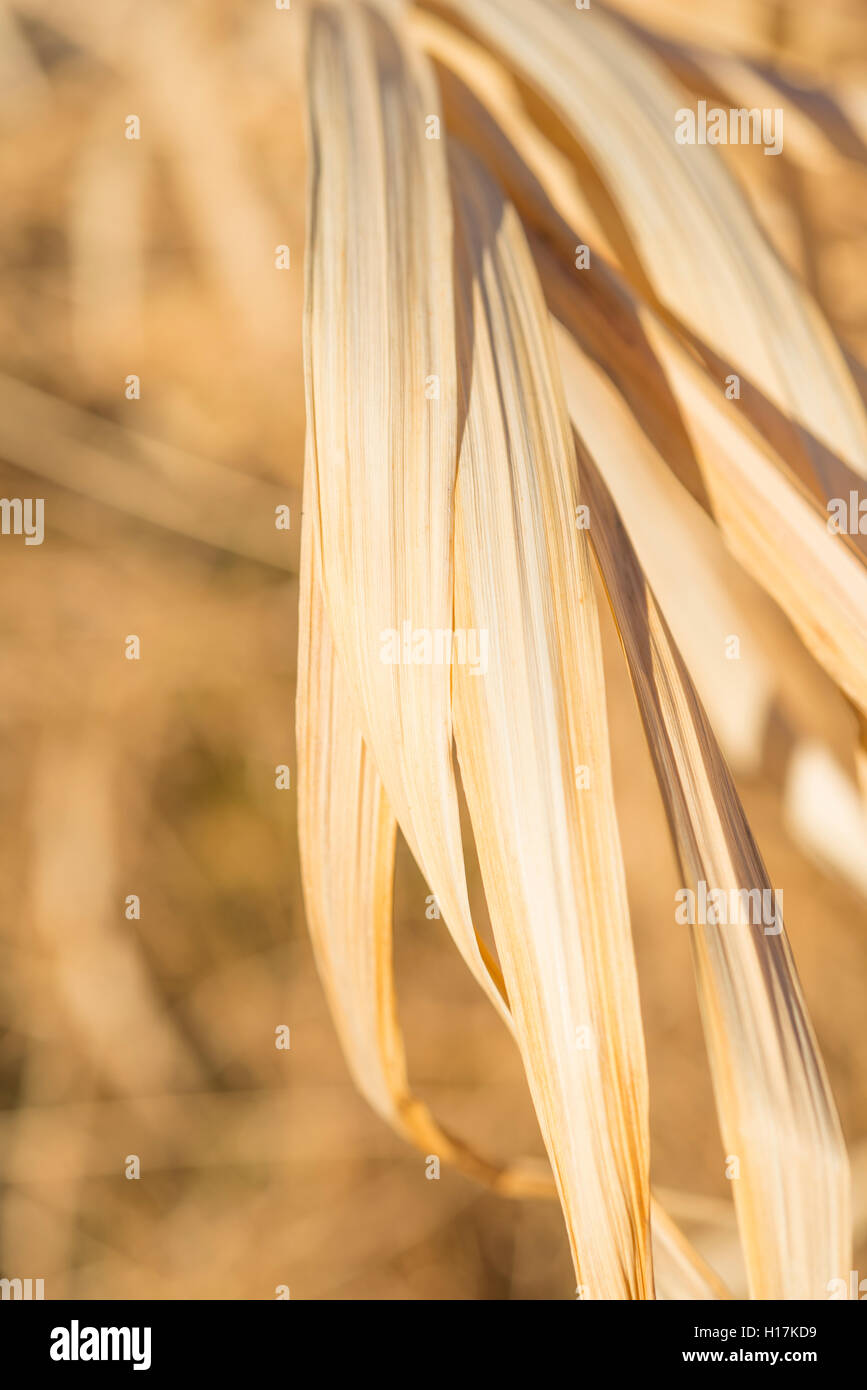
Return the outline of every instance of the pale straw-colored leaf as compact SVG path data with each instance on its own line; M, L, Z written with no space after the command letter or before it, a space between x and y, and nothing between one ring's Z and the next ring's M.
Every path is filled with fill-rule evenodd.
M817 479L829 496L837 496L841 462L862 476L867 475L867 421L841 351L817 307L774 254L758 228L744 198L713 145L676 142L677 113L685 107L685 93L639 43L598 6L583 12L562 0L451 0L452 7L525 75L590 154L619 212L657 299L707 345L803 428L802 446Z
M500 1192L548 1196L552 1183L544 1167L527 1162L517 1170L504 1170L478 1157L438 1127L427 1107L410 1092L402 1036L397 1017L393 972L393 881L397 826L374 763L354 719L351 699L331 641L321 595L316 529L311 517L318 501L308 461L302 542L298 669L299 679L296 702L299 842L307 919L318 967L346 1059L361 1093L382 1117L423 1152L437 1156Z
M305 483L309 505L303 523L299 636L299 680L296 699L299 838L306 913L317 965L348 1065L363 1096L392 1127L427 1156L433 1154L499 1194L515 1198L557 1199L557 1191L548 1162L524 1158L508 1164L496 1164L444 1129L410 1088L397 1010L393 956L393 883L396 824L371 758L353 720L351 703L329 634L321 595L311 511L316 505L315 486L308 466ZM727 1298L729 1293L657 1201L651 1203L653 1251L659 1297L674 1300Z
M442 140L424 138L427 116L439 119L438 96L426 63L376 10L350 4L316 4L310 18L308 65L310 171L305 349L312 464L317 480L323 598L356 713L396 817L463 955L503 1018L509 1020L495 965L473 928L467 894L452 751L450 672L448 665L424 665L402 660L405 634L446 632L452 628L452 529L457 430L450 208Z
M591 510L590 534L626 654L686 888L692 894L722 892L726 906L715 923L693 919L690 929L700 1002L726 1156L731 1176L753 1298L821 1298L851 1257L848 1169L841 1131L783 926L782 897L776 897L711 727L601 475L578 438L582 493Z
M379 1112L417 1143L443 1143L452 1160L503 1190L502 1173L445 1136L409 1091L395 1011L391 958L391 881L396 817L470 967L516 1035L553 1172L582 1292L592 1298L653 1297L645 1060L621 856L613 804L599 638L586 534L575 524L577 504L590 494L602 529L593 539L623 639L686 881L760 893L770 885L708 721L596 466L579 444L589 494L582 492L545 301L519 216L486 171L452 143L449 153L458 218L457 283L452 283L452 224L440 128L426 141L425 120L442 118L436 89L396 6L314 5L309 52L311 185L306 320L309 444L302 664L309 667L299 730L305 887L319 962L351 1067ZM758 239L746 206L713 163L687 181L660 144L671 86L631 39L603 16L577 65L564 40L575 15L551 0L529 6L455 5L538 91L543 110L510 123L524 138L518 155L501 132L482 132L529 228L547 298L586 352L575 318L588 308L595 355L626 403L640 411L662 455L706 507L851 699L865 706L863 595L844 601L862 559L829 539L820 510L824 490L859 464L864 429L840 355L813 308ZM754 1296L818 1296L848 1255L847 1162L786 939L737 922L730 934L701 925L693 931L699 988L725 1144L747 1169L737 1207ZM551 147L546 101L592 154L640 258L602 212L602 193L571 184L564 199L537 195L565 174ZM474 931L467 898L451 738L455 738L502 975ZM722 1291L654 1205L654 1240L666 1297L718 1296ZM743 268L725 257L719 282L690 294L705 231L719 250L707 203L723 204L723 227L743 230L752 276L768 272L752 302ZM410 655L384 661L383 637L417 631L475 637L484 664L417 664ZM610 259L568 304L565 208L589 211ZM727 422L713 356L746 366L783 421L751 408ZM624 127L645 100L661 189L640 168L642 134ZM788 544L819 570L806 595L795 591ZM666 268L658 250L687 217L683 264ZM487 94L514 112L517 89L487 67ZM803 459L781 456L797 421ZM811 371L822 380L804 404L796 398ZM329 803L337 783L350 792L341 808ZM784 1152L790 1159L785 1182L773 1182ZM763 508L782 534L763 534Z
M807 647L858 710L867 710L867 578L862 537L832 534L827 525L826 493L804 451L805 432L784 411L769 411L765 401L726 399L722 366L714 372L670 318L646 302L613 265L593 249L592 272L574 270L574 249L582 239L565 218L563 208L575 208L575 197L558 198L556 167L539 152L538 139L520 136L520 154L510 138L526 124L512 93L485 83L485 101L495 96L498 125L480 119L465 88L454 88L465 136L467 119L474 116L473 143L495 170L524 220L550 307L606 372L670 466L710 512L739 562L785 611ZM837 420L849 420L853 441L863 432L863 410L834 349L823 355L829 331L824 325L811 351L823 357L825 375L838 381L840 392L817 392L815 406ZM821 455L824 476L845 498L856 474L812 436L807 445L811 460ZM426 26L424 33L441 60L466 73L466 57L441 28ZM822 318L799 290L795 298L811 321ZM794 342L785 349L798 356Z
M456 628L487 633L491 658L485 674L457 664L454 673L457 745L493 927L529 1084L563 1205L578 1276L592 1298L652 1297L648 1234L648 1133L645 1061L622 860L613 803L599 637L587 538L575 525L577 497L571 439L541 290L518 218L480 167L461 157L455 165L456 200L460 211L459 268L460 380L467 397L459 476L456 534Z

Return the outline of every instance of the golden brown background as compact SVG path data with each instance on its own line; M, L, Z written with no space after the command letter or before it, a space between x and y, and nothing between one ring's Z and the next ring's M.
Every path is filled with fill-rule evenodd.
M292 792L275 789L275 765L293 766L297 569L303 436L301 329L304 224L303 3L284 13L268 3L0 0L0 490L5 497L45 497L45 545L2 536L0 840L0 1276L45 1278L46 1297L272 1298L281 1283L297 1298L571 1298L574 1279L557 1207L497 1199L445 1169L437 1183L355 1094L325 1008L304 927ZM604 618L616 784L650 1057L654 1181L674 1215L734 1288L744 1287L684 935L671 924L677 872L616 635ZM541 1148L516 1053L437 922L425 919L425 886L405 850L397 874L397 967L412 1079L446 1123L503 1157ZM800 852L786 834L772 776L738 783L775 882L784 887L789 930L853 1156L860 1269L867 1277L867 907ZM731 149L780 250L805 278L854 357L867 357L867 175L856 149L842 177ZM867 23L859 3L626 4L634 20L725 50L749 32L758 59L780 62L790 77L867 103ZM793 694L851 764L851 718L817 667L806 688ZM794 639L766 598L738 580L783 654ZM289 534L273 526L278 503L293 508ZM126 635L141 637L141 660L124 659ZM141 1180L124 1178L126 1155L141 1156ZM141 376L141 400L124 399L124 379ZM140 894L141 920L125 919L125 897ZM291 1051L275 1050L277 1025L291 1027ZM141 140L123 138L127 115L141 118ZM275 270L275 248L286 244L292 267ZM765 772L777 756L770 729Z

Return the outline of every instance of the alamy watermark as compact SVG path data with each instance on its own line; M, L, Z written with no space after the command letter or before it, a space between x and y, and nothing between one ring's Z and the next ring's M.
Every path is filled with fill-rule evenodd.
M830 1301L850 1300L857 1301L867 1301L867 1279L862 1279L858 1271L850 1270L847 1280L842 1278L830 1279L826 1285L826 1290Z
M783 890L763 889L709 889L705 880L698 880L697 892L687 888L678 889L675 895L675 921L680 924L721 926L732 925L764 925L764 935L778 935L782 930Z
M44 538L44 499L1 498L0 503L0 534L6 536L11 534L24 536L24 545L42 545Z
M410 621L404 621L400 629L385 629L380 634L380 659L386 665L447 665L456 664L468 667L471 675L484 675L488 668L488 629L439 629L415 628Z
M783 147L783 108L736 108L708 107L706 100L699 100L696 112L689 108L679 108L675 114L675 140L682 145L736 145L754 144L764 146L764 155L780 155Z
M44 1284L44 1278L12 1278L2 1277L0 1281L0 1300L40 1301L45 1299Z
M53 1328L51 1334L50 1357L56 1361L120 1361L131 1362L133 1371L148 1370L151 1365L151 1327L83 1326L74 1318L68 1327L60 1325Z
M856 490L850 490L848 499L840 498L830 499L827 503L828 520L827 529L833 534L867 534L867 497L861 498Z

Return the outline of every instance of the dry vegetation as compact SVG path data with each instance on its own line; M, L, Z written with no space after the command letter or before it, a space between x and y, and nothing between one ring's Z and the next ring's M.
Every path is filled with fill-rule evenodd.
M239 3L20 2L0 5L0 346L2 495L45 497L46 544L0 538L5 588L0 669L3 751L0 1276L45 1277L47 1296L269 1298L285 1283L295 1298L562 1298L574 1287L568 1240L555 1202L519 1053L439 921L425 917L426 894L456 857L431 862L431 824L412 827L427 883L398 835L394 911L396 976L407 1058L378 1076L355 991L330 999L361 1084L427 1152L447 1157L439 1183L359 1096L339 1047L308 942L297 842L293 698L323 679L322 663L296 662L305 409L302 349L306 100L319 100L323 131L347 91L305 81L306 4L284 12ZM786 106L786 145L779 159L745 147L721 151L776 259L740 211L707 250L711 269L755 255L762 289L694 303L696 268L669 249L682 215L635 119L615 150L576 104L588 85L554 69L542 25L524 42L521 1L468 0L416 13L404 43L459 156L451 172L463 263L489 278L473 309L474 353L533 332L543 292L558 319L534 399L564 383L557 438L607 527L580 559L575 591L594 584L599 636L576 633L570 659L542 632L537 670L586 698L586 642L598 643L606 705L588 701L578 737L603 769L609 744L622 859L621 942L634 941L642 1020L623 1045L647 1060L650 1124L633 1153L602 1156L640 1192L648 1152L654 1197L736 1296L748 1288L721 1142L685 930L672 925L673 892L701 872L761 875L739 819L741 803L773 883L785 889L786 927L851 1159L855 1267L867 1273L867 1038L863 1025L867 875L854 705L864 706L862 556L841 544L826 552L819 518L838 478L815 439L857 453L863 411L800 293L777 359L757 347L789 293L782 264L820 307L863 390L867 340L867 39L857 3L618 4L633 39L693 99ZM468 677L456 685L458 743L479 753L460 767L482 868L467 850L467 910L456 896L449 922L484 982L469 917L499 954L513 1001L522 973L508 956L533 920L539 965L565 926L507 889L486 924L481 874L501 882L500 845L484 841L487 789L504 770L489 724L517 747L535 705L481 709ZM840 1211L835 1174L792 1152L801 1099L770 1110L744 1067L723 1108L733 1135L742 1104L753 1108L752 1140L765 1156L762 1223L746 1212L748 1263L775 1287L802 1278L812 1252L835 1218L768 1208L778 1191ZM546 417L531 419L523 450L487 415L483 354L467 416L458 528L465 612L475 614L514 567L484 572L486 528L509 511L502 459L568 511ZM354 842L358 743L335 748L320 897L361 973L366 963L350 912L372 863L340 852ZM594 1220L594 1268L608 1268L607 1214L581 1202L594 1159L576 1122L563 1181L574 1252ZM395 788L408 772L385 767L385 718L365 786L386 863L393 830L377 777ZM670 220L659 261L627 206L644 174ZM711 955L700 962L705 1007L726 996L727 971L751 982L762 1013L763 970ZM572 1112L517 1029L549 1138ZM678 778L714 731L734 780L712 763L707 796ZM749 380L741 429L708 381L734 360ZM553 799L528 739L521 771L525 818ZM541 547L523 589L562 582L568 559ZM435 768L415 762L409 804L436 813ZM665 616L633 627L640 561ZM732 1017L711 1039L716 1075L743 1045ZM357 601L353 571L333 569L331 618ZM576 293L574 241L588 242L599 272ZM454 797L451 847L470 840L467 808ZM328 638L308 580L301 614ZM430 550L448 568L449 514ZM649 1290L649 1269L634 1261L629 1292ZM778 986L801 1007L783 951ZM741 634L742 661L725 661L724 636ZM292 765L293 791L274 789L278 763ZM274 530L277 504L292 507L292 531ZM142 637L141 661L123 659L128 633ZM123 139L128 113L141 117L141 141ZM123 398L128 373L141 375L141 400ZM123 916L128 893L141 895L141 921ZM276 1025L291 1027L291 1051L274 1049ZM141 1181L123 1177L129 1153L141 1155ZM424 179L418 162L397 160L391 171ZM572 865L574 900L584 912L581 865ZM279 244L291 247L291 269L273 269ZM350 251L374 257L364 226ZM353 169L374 213L376 189ZM708 207L731 210L714 183ZM692 717L671 721L677 698Z

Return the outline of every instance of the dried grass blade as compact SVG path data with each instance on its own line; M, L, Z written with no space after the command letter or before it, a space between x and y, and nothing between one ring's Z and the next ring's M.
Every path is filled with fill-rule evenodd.
M747 203L713 145L681 145L675 141L676 113L683 108L683 92L644 48L599 7L581 13L561 0L448 0L452 9L500 50L566 124L593 159L622 219L654 294L666 308L802 428L802 446L820 486L833 497L840 473L829 452L862 477L867 475L867 419L840 348L818 308L773 253L754 220Z
M788 615L808 649L858 709L867 711L867 567L853 537L830 535L822 494L811 488L799 461L796 428L780 414L769 439L741 403L725 399L721 385L662 313L646 305L620 274L593 248L592 271L573 270L574 247L582 239L558 209L563 187L557 183L557 172L522 128L528 123L513 94L488 82L484 99L494 98L498 125L486 120L464 85L453 84L449 111L457 107L463 135L471 126L474 149L481 149L524 219L549 306L584 350L604 370L629 409L679 479L712 515L735 557ZM421 29L442 62L467 75L466 42L449 40L447 27L428 24Z
M499 957L502 963L522 1057L566 1218L578 1279L590 1298L653 1297L649 1244L648 1135L645 1059L622 860L613 803L600 646L587 541L575 524L574 457L544 302L518 217L480 167L456 156L454 178L461 233L458 253L461 380L468 393L456 512L456 629L488 632L492 659L486 675L455 665L456 740Z
M358 720L398 821L467 963L505 1021L509 1020L496 965L473 929L467 894L452 751L450 671L448 666L403 660L404 633L444 634L452 628L452 529L457 443L457 409L451 264L452 229L443 143L425 138L426 119L440 108L429 67L404 41L399 25L362 6L315 4L311 12L308 59L310 173L305 354L324 601Z
M694 894L721 892L738 916L721 926L697 921L690 927L702 1016L727 1160L739 1161L733 1191L754 1299L825 1299L829 1282L850 1266L851 1236L848 1165L839 1122L784 929L781 903L775 896L730 775L688 673L655 600L600 472L576 435L583 495L591 510L591 538L627 658L687 890Z
M388 1124L426 1155L433 1153L469 1177L509 1198L557 1200L557 1191L548 1162L525 1158L502 1166L493 1162L441 1127L430 1111L412 1092L407 1076L403 1040L397 1016L393 958L393 879L396 824L371 758L353 721L352 706L327 627L315 554L315 533L309 508L303 522L297 704L297 768L299 835L306 915L318 968L348 1066L361 1093ZM717 1299L730 1297L723 1284L698 1255L659 1203L653 1200L651 1234L659 1296L668 1299ZM308 472L311 504L316 500Z
M298 673L296 712L299 839L306 913L318 969L347 1062L360 1091L381 1117L425 1154L432 1154L504 1196L550 1198L556 1196L549 1167L544 1160L524 1159L508 1165L493 1163L441 1128L426 1105L412 1093L407 1076L403 1039L397 1015L393 960L393 882L397 825L373 761L354 720L352 701L331 640L323 604L314 525L309 506L304 517L302 541ZM306 483L310 504L316 505L308 464Z

